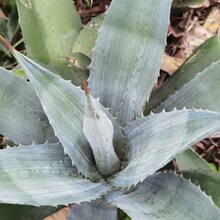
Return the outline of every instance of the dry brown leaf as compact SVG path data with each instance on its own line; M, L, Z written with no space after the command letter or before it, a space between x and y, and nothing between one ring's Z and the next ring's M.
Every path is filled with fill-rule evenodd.
M184 60L179 58L173 57L170 56L165 53L164 53L163 57L163 61L161 67L162 70L166 72L170 75L171 75L178 69L181 64L182 66L182 64Z
M214 7L211 11L207 17L203 26L206 30L214 34L217 33L217 32L220 28L220 7Z
M187 21L186 23L184 35L182 41L182 43L181 48L184 50L185 58L189 57L195 49L199 46L209 38L216 34L219 31L220 27L220 7L213 7L213 8L209 13L204 23L205 24L201 24L204 22L200 22L197 16L192 17L193 11L191 11Z
M66 207L53 214L43 219L46 220L66 220L70 211L70 208L68 207Z

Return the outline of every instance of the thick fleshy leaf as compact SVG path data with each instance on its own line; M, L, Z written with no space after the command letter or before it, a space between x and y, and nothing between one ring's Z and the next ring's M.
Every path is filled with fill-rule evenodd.
M27 50L28 54L33 58L47 65L51 61L58 61L62 58L66 57L71 55L71 48L82 27L79 16L71 0L56 0L56 4L51 1L37 0L33 0L29 1L29 7L23 3L19 0L16 0L17 4L18 11L19 17L19 21Z
M80 18L71 0L57 0L55 5L53 1L36 0L28 1L29 7L19 0L16 0L18 9L19 21L27 50L29 56L42 64L46 65L46 67L66 80L71 80L76 85L80 85L82 80L88 78L88 70L76 68L73 62L70 66L68 60L72 55L72 48L79 33L82 28Z
M147 117L145 117L138 119L124 129L125 136L127 137L128 163L127 167L116 175L112 180L112 183L117 186L125 187L133 185L143 180L148 176L152 174L165 165L174 158L176 154L183 151L220 128L220 113L198 110L185 110L175 110L171 112L162 112L158 114L152 114Z
M191 149L187 149L187 150L179 154L175 157L178 167L180 171L194 170L198 170L207 171L211 172L212 170L209 165L207 161L206 161L202 158L195 152Z
M135 188L130 190L118 191L110 193L107 197L107 201L112 205L114 205L125 211L128 215L132 217L132 220L144 220L149 219L153 220L160 219L166 219L173 220L182 219L199 220L197 219L206 220L220 219L220 212L218 208L213 204L212 200L201 191L199 187L197 187L181 177L175 174L169 173L157 173L144 180L144 182L140 184Z
M104 17L103 15L99 15L91 20L80 32L76 39L75 43L73 47L73 52L80 52L84 54L89 57L91 57L91 53L93 48L94 48L98 33L99 28L100 28L103 21Z
M219 188L220 182L220 173L213 172L209 164L196 153L190 149L188 149L182 153L178 155L177 154L176 161L177 163L179 168L179 172L186 178L191 180L195 184L200 186L203 191L208 195L211 196L215 204L220 208L220 192Z
M59 139L64 147L64 151L68 154L78 169L78 171L87 177L94 179L98 178L98 173L97 173L92 152L88 142L85 137L82 130L83 126L84 112L84 93L80 88L76 87L70 82L64 80L60 77L54 74L48 70L42 67L20 53L14 50L13 52L18 61L26 73L37 92L39 98L44 110L47 115L50 122L54 129L56 135Z
M84 202L80 204L82 205L73 205L67 220L83 220L87 219L92 220L117 220L117 208L115 207L109 206L106 202L101 199L98 200L90 202Z
M141 0L137 1L129 0L117 0L112 2L108 12L105 18L93 52L89 85L91 93L95 98L100 97L100 101L105 107L109 107L113 116L117 116L120 124L124 126L126 123L134 120L136 116L140 116L142 113L143 106L148 98L153 87L157 79L165 44L171 0Z
M109 189L105 182L94 183L78 175L76 168L72 166L71 161L68 156L65 156L63 150L62 145L58 143L59 144L49 144L25 146L14 148L8 148L0 151L0 198L1 203L36 205L36 206L43 205L53 205L53 206L62 204L77 203L84 201L89 201L100 196Z
M57 136L60 140L63 146L65 151L70 157L78 169L78 171L87 177L94 179L99 178L94 162L92 151L83 133L83 123L85 111L85 96L83 91L79 88L66 81L34 62L17 51L13 50L13 52L31 81L37 92L43 107L48 117L50 122L54 129ZM121 130L117 123L110 113L99 104L102 109L112 121L114 128L114 145L116 153L117 153L123 157L124 151L123 146L124 142L124 138Z
M79 66L86 68L88 68L91 62L91 56L93 47L94 48L98 33L98 31L100 28L102 24L104 17L104 15L100 15L96 17L95 17L87 24L84 27L81 31L76 39L75 43L72 50L73 50L73 59L75 59L75 63L78 63Z
M18 205L4 204L0 204L0 210L1 220L15 220L15 218L19 220L41 220L51 214L57 211L59 209L54 207L49 206L35 207L34 206Z
M213 63L220 59L220 41L217 36L213 36L215 37L210 38L197 49L195 51L177 71L160 87L151 94L148 105L146 105L145 114L149 114L150 111L158 106L170 96L180 89L191 80L199 73L206 69L209 77L209 71L208 67ZM204 84L200 87L206 87L211 80L212 83L213 79L211 78L207 81L202 80ZM207 93L212 92L212 95L219 91L218 86L217 89L218 91L213 92L213 87L211 91L207 90ZM204 94L200 96L205 100L207 99ZM194 86L199 89L198 85Z
M24 145L30 145L33 141L40 144L44 143L48 140L50 142L57 142L58 140L54 135L53 129L49 123L47 118L43 110L39 100L35 92L33 87L26 81L14 75L13 72L4 69L0 67L0 127L0 134L6 136L12 140L16 143L20 143Z
M180 109L184 107L189 108L195 108L208 109L214 111L220 112L220 98L219 100L220 94L219 86L220 76L220 60L211 65L200 73L198 73L196 77L186 84L179 90L177 91L161 104L156 110L157 113L163 109L169 111L175 108Z
M120 169L120 162L114 150L113 141L113 126L111 121L108 117L96 103L94 99L90 95L87 87L85 94L86 98L85 99L86 103L85 108L85 113L83 125L83 130L84 134L91 146L96 163L98 169L104 176L108 176Z
M220 173L216 173L212 171L209 171L205 170L206 171L198 170L181 170L180 172L182 173L185 178L189 179L195 184L200 186L203 191L208 195L211 196L215 204L220 208L220 188L219 190L220 182Z

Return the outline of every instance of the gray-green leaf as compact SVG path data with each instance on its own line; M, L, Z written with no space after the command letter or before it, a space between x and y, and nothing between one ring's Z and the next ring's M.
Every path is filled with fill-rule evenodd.
M75 167L72 166L71 161L68 156L65 156L62 145L58 143L59 144L49 144L25 146L14 148L8 148L0 151L0 198L0 203L22 204L39 206L42 205L52 205L54 206L62 204L66 205L70 203L78 203L84 201L89 201L101 196L104 193L110 189L105 182L94 183L86 179L79 175Z
M195 51L177 71L160 87L157 90L153 91L150 97L149 102L146 106L145 113L147 114L153 109L157 107L176 91L180 90L183 86L189 82L201 72L206 69L206 74L210 77L208 81L202 79L203 85L199 87L203 87L209 86L210 81L213 85L213 79L209 75L210 71L209 72L209 67L212 63L217 62L220 58L220 41L217 36L214 36L209 39L198 48ZM200 92L197 94L204 98L204 102L208 99L217 92L220 90L215 87L210 90L207 90L205 94L201 95ZM193 86L197 89L199 88L197 84ZM183 94L185 98L187 97L186 94ZM217 77L219 75L216 71ZM212 91L216 88L215 92ZM206 107L210 110L209 106ZM191 88L189 91L191 92ZM209 94L211 91L211 95ZM196 102L196 97L195 100Z
M117 208L115 207L109 206L106 202L101 199L90 202L84 202L80 204L82 205L73 205L73 206L68 217L68 220L87 220L85 219L92 220L117 220Z
M31 60L20 53L14 50L13 52L19 62L29 78L37 93L44 110L47 115L50 122L54 129L56 135L59 139L64 147L64 151L68 154L78 169L78 171L87 177L94 179L99 178L94 162L93 154L88 142L85 137L82 130L83 126L84 112L84 94L82 90L78 87L74 86L71 82L67 82L60 77L52 73L48 70L39 65Z
M141 0L137 1L129 0L118 0L113 1L105 18L98 37L92 58L91 71L89 82L91 93L95 98L100 97L100 102L106 107L110 107L112 115L118 117L119 124L123 125L134 120L136 116L140 116L142 113L143 106L148 98L157 79L165 44L171 0Z
M0 106L1 104L0 113L0 134L6 136L15 142L20 143L24 145L30 145L33 141L40 144L44 143L48 140L50 142L57 142L58 140L55 136L52 128L48 121L47 117L44 112L41 105L39 100L32 86L26 81L14 75L13 72L4 69L0 67Z
M145 219L155 220L159 219L164 220L164 219L175 220L185 219L196 220L200 219L203 220L209 220L220 219L220 213L219 209L215 206L211 199L197 187L181 177L175 174L169 173L156 173L144 180L144 182L140 184L135 188L128 190L112 192L107 197L107 202L118 207L126 212L134 220L147 220Z
M171 112L162 112L158 114L154 114L138 119L124 129L125 136L127 137L128 165L112 179L112 183L117 186L127 187L136 184L140 181L142 181L148 176L152 174L165 165L174 158L176 154L183 151L220 128L220 113L198 110L184 110L175 110Z
M220 111L220 98L219 100L220 94L219 86L220 76L220 60L213 63L208 67L201 72L197 74L197 76L191 80L191 81L184 85L181 89L177 91L162 103L155 111L159 112L163 109L169 111L175 108L180 109L184 107L189 108L208 109L214 111Z

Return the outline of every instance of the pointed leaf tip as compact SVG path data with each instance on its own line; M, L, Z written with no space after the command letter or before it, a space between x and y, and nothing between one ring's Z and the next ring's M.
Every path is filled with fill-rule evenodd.
M120 162L114 150L113 143L113 126L111 121L108 117L102 110L94 98L90 96L89 91L87 86L84 81L84 86L86 95L85 116L84 115L83 130L84 134L91 146L95 159L97 166L99 170L104 176L108 176L117 171L120 167Z

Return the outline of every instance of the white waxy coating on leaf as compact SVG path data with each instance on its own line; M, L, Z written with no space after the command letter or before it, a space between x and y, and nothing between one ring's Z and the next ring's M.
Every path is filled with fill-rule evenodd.
M205 138L220 128L220 114L215 112L200 110L185 109L181 110L174 110L171 112L162 112L158 114L152 114L146 117L141 118L129 125L124 130L127 140L128 162L127 167L117 174L112 180L113 185L124 187L128 187L144 180L147 176L151 175L170 161L179 153L188 148L202 139Z
M13 50L14 55L26 73L36 91L45 112L54 130L56 135L62 143L64 150L70 157L80 173L81 173L85 176L95 180L100 178L95 166L91 148L82 131L83 126L84 110L85 103L84 102L84 94L82 90L74 85L49 71L17 51Z
M19 143L25 145L29 145L33 142L40 144L42 144L48 141L52 143L59 141L55 136L52 128L44 112L40 102L33 88L30 83L23 79L18 77L11 71L6 70L0 67L0 101L1 105L0 110L0 134L4 135L16 143Z
M120 162L114 150L113 143L113 126L111 121L108 117L96 103L90 94L86 94L85 115L83 125L83 131L85 136L90 144L95 158L96 164L99 170L102 174L106 176L111 174L118 170L120 165Z
M91 70L89 82L91 93L95 98L100 97L100 101L103 106L109 107L112 115L117 117L120 125L124 126L129 122L133 121L137 116L141 116L143 108L157 80L164 50L169 20L169 16L171 0L140 0L136 1L132 0L117 0L112 2L99 33L95 47L92 56Z
M60 143L54 144L46 144L41 145L21 146L14 148L8 148L0 151L0 198L0 203L22 204L39 206L44 205L57 205L73 203L78 203L84 201L89 201L98 197L104 194L109 190L109 186L103 181L96 183L84 178L80 175L78 175L77 170L71 165L71 161L69 157L64 155L63 147Z
M166 220L181 220L185 219L190 220L214 220L220 219L220 213L219 209L215 206L211 198L206 195L199 188L192 184L187 180L175 174L171 173L155 173L154 175L150 176L141 183L136 187L129 190L117 191L110 193L107 197L107 201L110 205L114 205L125 211L133 220L159 220L157 219Z

